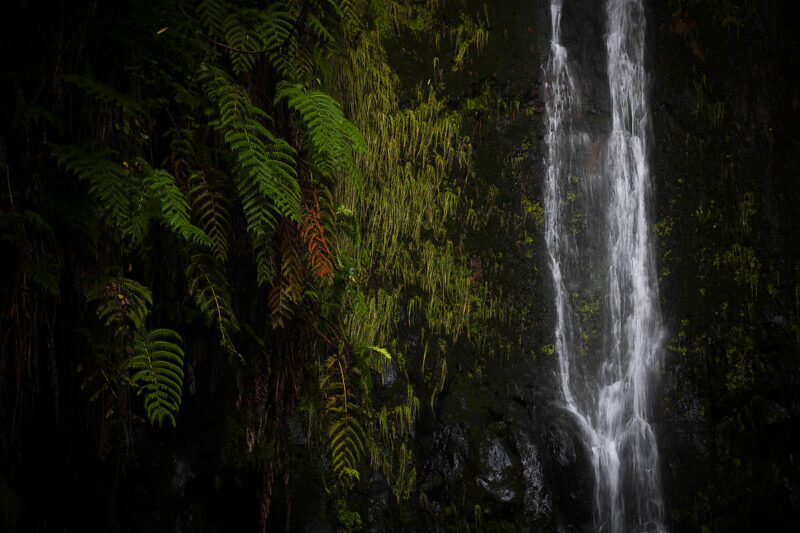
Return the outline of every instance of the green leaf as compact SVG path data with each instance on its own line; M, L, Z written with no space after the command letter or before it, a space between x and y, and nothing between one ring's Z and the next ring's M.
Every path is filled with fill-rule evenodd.
M182 339L178 333L170 329L159 329L147 331L143 326L136 331L134 353L128 366L134 372L131 381L140 394L144 394L144 404L150 423L161 426L166 420L174 427L176 423L175 416L181 404L183 376L183 366L184 353L180 345Z

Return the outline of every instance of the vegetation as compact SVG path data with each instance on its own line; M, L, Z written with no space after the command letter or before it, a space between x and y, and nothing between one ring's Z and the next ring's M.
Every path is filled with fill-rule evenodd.
M529 6L473 0L162 0L55 3L31 0L1 3L0 142L0 526L5 531L98 531L363 530L379 521L388 531L495 531L584 527L591 519L591 467L553 400L555 359L541 196L544 137L541 65L549 47L547 2ZM673 0L648 10L648 35L652 35L654 154L660 293L670 325L659 441L671 528L715 531L784 525L800 480L797 462L797 354L800 349L800 264L796 235L797 97L793 82L799 47L786 46L792 18L745 0ZM573 295L575 307L587 324L602 321L602 302L591 292ZM603 125L602 98L586 97L587 115ZM568 14L591 36L594 14L577 9ZM583 236L590 216L575 212L569 230ZM587 329L583 350L590 356L599 330ZM509 460L486 465L490 452Z
M94 416L87 442L95 444L99 460L117 471L133 458L143 431L155 440L166 438L141 427L146 421L165 430L182 425L187 396L222 379L218 392L233 425L217 437L231 462L238 453L258 472L260 529L267 529L274 494L278 494L288 522L291 503L292 426L301 420L309 443L324 451L324 487L341 503L371 469L380 472L399 503L415 492L415 463L410 438L420 408L420 390L431 409L446 380L448 350L497 311L488 285L474 286L463 233L472 223L457 222L454 215L472 202L463 189L473 176L471 144L462 131L461 116L431 86L419 86L408 99L387 59L384 42L418 32L421 18L452 52L451 72L486 43L486 20L462 13L454 26L444 24L440 2L288 0L259 5L245 1L207 0L183 3L155 1L145 4L79 5L73 17L91 21L68 40L48 40L48 34L75 30L75 21L49 16L36 24L41 67L50 81L37 100L20 99L4 123L4 131L34 133L0 146L8 186L0 219L4 257L2 329L3 484L20 485L15 473L41 420L30 422L50 403L57 423L64 406ZM6 86L29 94L37 83L17 68L4 73ZM410 350L423 353L412 372L423 379L412 384L405 354ZM351 528L362 523L356 512L336 508ZM18 16L33 17L32 7L18 6ZM401 327L415 331L413 346Z

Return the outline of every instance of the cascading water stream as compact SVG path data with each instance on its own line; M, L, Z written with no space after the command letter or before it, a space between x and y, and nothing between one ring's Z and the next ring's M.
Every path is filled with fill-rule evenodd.
M546 67L547 163L545 232L555 291L556 317L555 348L559 358L560 382L566 408L579 426L591 455L595 479L594 508L595 529L606 532L664 531L656 438L648 421L651 391L664 337L659 311L646 208L649 180L647 160L648 115L644 61L645 18L641 0L607 0L606 17L607 72L611 107L611 125L594 132L582 110L577 79L561 37L562 0L551 0L552 39L549 60Z

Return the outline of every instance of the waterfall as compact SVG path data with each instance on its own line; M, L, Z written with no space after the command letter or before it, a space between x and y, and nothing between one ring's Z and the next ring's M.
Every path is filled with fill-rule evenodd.
M561 35L562 0L551 0L552 41L546 70L547 156L545 236L554 286L556 318L555 342L564 406L577 424L592 461L595 481L594 502L594 529L605 532L665 532L656 438L648 421L656 368L662 353L664 334L659 309L647 214L649 171L647 162L649 125L644 57L645 16L641 0L606 0L606 54L611 123L588 120L581 101L579 72L571 62Z

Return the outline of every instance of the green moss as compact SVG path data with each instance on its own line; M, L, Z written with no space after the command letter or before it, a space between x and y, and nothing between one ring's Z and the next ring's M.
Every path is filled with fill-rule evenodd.
M535 227L538 229L542 228L544 224L544 211L539 202L531 202L528 198L524 197L521 200L523 212L523 225L526 219L529 215L533 221Z
M359 513L348 508L347 502L344 499L340 498L335 500L334 505L334 516L337 527L337 533L355 533L362 530L362 521Z

